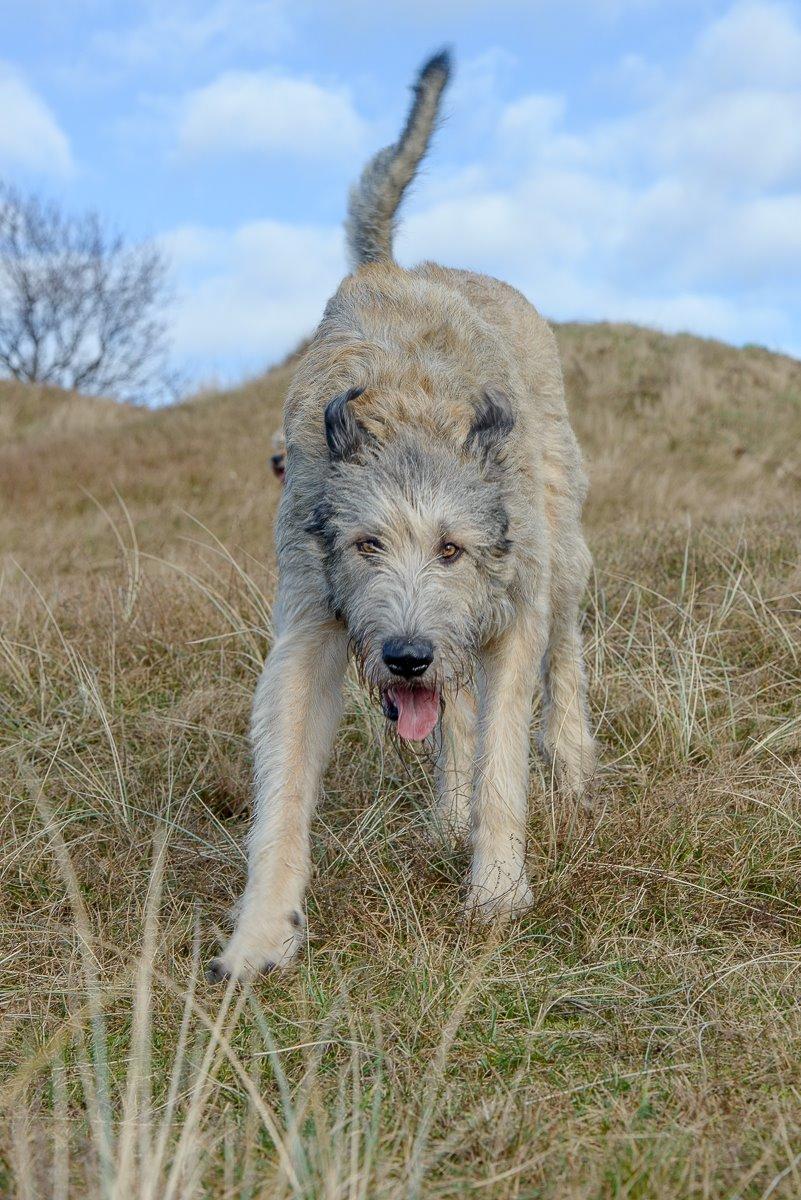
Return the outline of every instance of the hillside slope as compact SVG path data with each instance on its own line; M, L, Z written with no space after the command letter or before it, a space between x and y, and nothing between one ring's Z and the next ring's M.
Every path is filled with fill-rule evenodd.
M0 444L17 443L31 439L55 437L85 429L95 429L129 419L137 410L127 405L105 398L84 396L53 386L28 384L11 380L0 379Z
M474 1194L497 1200L725 1200L795 1200L801 1192L801 716L801 363L765 352L613 325L559 327L570 406L592 477L586 522L596 565L584 616L592 717L603 756L594 815L567 809L532 745L528 858L536 905L520 924L485 935L459 918L467 853L446 843L432 816L430 768L421 754L398 755L379 713L349 680L346 711L314 825L308 948L296 970L259 980L252 991L204 991L201 968L217 948L242 885L251 777L246 733L251 697L270 638L272 521L279 490L267 463L290 368L281 367L237 389L153 412L0 387L0 1133L0 1195L67 1195L96 1196L290 1200L306 1197L456 1200Z
M588 462L592 482L586 520L591 533L640 527L642 523L671 524L765 514L801 500L801 362L757 349L741 350L689 336L672 337L626 325L565 325L557 328L571 414ZM104 401L70 398L63 394L46 409L40 392L0 391L0 552L11 553L30 566L85 569L101 549L106 524L91 498L105 506L115 503L115 488L136 520L143 545L161 554L186 529L181 513L187 510L225 540L233 538L251 553L269 554L270 529L277 493L268 470L271 433L280 424L282 397L292 369L285 366L230 392L213 394L156 412L122 408ZM7 438L10 423L26 437Z

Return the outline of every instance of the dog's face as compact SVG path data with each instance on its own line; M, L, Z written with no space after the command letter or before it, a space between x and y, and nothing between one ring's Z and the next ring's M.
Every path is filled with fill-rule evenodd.
M485 397L477 409L476 420L464 447L440 442L428 446L409 429L387 442L375 442L347 415L344 429L336 411L327 411L327 434L333 460L324 495L307 529L320 539L331 605L349 629L356 658L366 683L379 694L386 717L396 722L399 736L419 741L430 734L439 716L442 691L471 675L475 652L494 625L501 626L509 616L508 584L511 576L509 521L505 503L501 445L513 424L507 402ZM343 411L349 401L337 398Z

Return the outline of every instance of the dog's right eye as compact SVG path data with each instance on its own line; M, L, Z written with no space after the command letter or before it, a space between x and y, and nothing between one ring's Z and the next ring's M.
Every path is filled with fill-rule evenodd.
M378 538L368 538L359 540L355 544L357 549L360 554L364 556L369 556L377 554L383 550L383 545Z

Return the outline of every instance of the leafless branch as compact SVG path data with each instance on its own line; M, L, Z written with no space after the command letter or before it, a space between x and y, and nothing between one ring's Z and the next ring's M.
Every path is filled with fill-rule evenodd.
M57 205L0 184L0 371L25 381L49 383L91 394L113 395L130 401L156 398L170 386L166 370L166 260L155 243L128 245L92 212L76 217L65 214Z

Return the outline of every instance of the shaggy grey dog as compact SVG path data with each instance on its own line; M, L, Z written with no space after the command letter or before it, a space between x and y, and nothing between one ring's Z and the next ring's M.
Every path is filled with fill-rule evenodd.
M555 338L524 296L500 281L427 263L407 272L392 260L395 213L429 143L451 64L444 52L429 60L417 78L411 110L399 140L372 159L351 196L347 232L353 269L330 302L294 377L285 405L286 475L277 524L278 591L275 613L275 640L255 695L251 733L255 760L255 805L249 844L249 875L233 937L209 971L215 979L286 965L304 940L303 900L310 871L309 830L323 772L341 715L343 679L350 656L400 738L435 745L442 817L456 836L469 832L473 853L466 907L483 919L519 914L531 903L524 856L532 698L540 672L544 694L542 745L560 789L576 800L584 799L596 760L587 715L578 610L591 562L579 522L586 486L577 445L568 421Z

